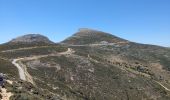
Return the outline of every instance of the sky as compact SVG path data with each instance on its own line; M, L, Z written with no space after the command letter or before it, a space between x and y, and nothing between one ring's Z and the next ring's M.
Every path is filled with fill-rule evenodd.
M4 43L14 38L25 34L36 33L41 34L46 36L50 39L55 42L59 42L70 36L76 32L80 28L87 28L94 29L110 33L125 39L135 42L147 44L151 44L170 47L170 0L0 0L0 43Z

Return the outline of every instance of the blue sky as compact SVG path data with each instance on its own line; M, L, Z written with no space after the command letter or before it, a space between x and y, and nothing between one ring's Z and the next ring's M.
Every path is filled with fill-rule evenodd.
M0 44L9 41L9 40L18 36L30 33L37 33L42 34L49 37L52 41L58 42L62 40L76 32L80 28L90 28L99 30L111 33L114 35L133 41L141 43L161 45L164 46L170 46L170 0L0 0Z

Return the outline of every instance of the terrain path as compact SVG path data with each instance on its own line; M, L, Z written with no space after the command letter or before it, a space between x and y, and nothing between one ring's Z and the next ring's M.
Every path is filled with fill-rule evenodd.
M27 57L21 58L13 59L12 64L16 66L18 70L20 79L25 81L32 82L30 83L34 84L32 76L28 73L27 68L21 61L32 60L41 58L49 56L53 56L64 55L68 55L74 53L75 51L70 48L69 47L67 51L54 54L42 55Z
M23 59L21 58L18 59L14 59L12 62L12 64L16 66L19 72L20 79L22 80L26 80L26 75L25 77L24 69L17 63L20 59L21 60Z
M154 81L157 83L166 90L170 92L170 89L165 86L161 83L157 81Z

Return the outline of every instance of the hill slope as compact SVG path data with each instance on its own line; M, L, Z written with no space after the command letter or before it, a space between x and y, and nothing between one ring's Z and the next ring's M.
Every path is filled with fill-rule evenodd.
M40 45L34 45L34 43L30 43L29 47L24 47L17 42L18 47L17 49L13 49L8 48L0 51L0 72L6 74L5 78L14 82L10 85L9 82L5 83L5 88L12 93L11 100L15 99L20 100L24 99L33 100L37 99L40 100L170 100L170 76L169 72L170 68L170 49L162 47L151 45L147 45L135 43L125 40L107 33L94 30L84 29L78 32L71 37L65 40L61 44L57 44L50 45L48 44L44 46ZM12 61L16 59L20 59L16 62L24 69L25 73L29 74L32 77L33 83L28 80L20 80L17 71L17 66L12 65ZM6 46L10 46L7 43ZM0 48L3 46L1 44Z
M78 45L87 44L102 43L121 43L128 42L128 41L112 35L111 34L100 31L90 29L82 28L84 29L79 29L79 31L72 36L63 41L62 43L71 44Z

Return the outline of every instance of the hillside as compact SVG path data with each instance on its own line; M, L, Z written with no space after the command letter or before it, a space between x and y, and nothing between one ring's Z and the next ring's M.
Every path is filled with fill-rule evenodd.
M128 41L112 35L111 34L100 31L95 30L91 29L82 28L81 30L80 28L78 32L77 32L72 36L63 41L62 42L62 43L69 44L77 45L88 44L103 43L112 43L119 44L128 43Z
M6 43L0 45L0 51L5 50L15 49L29 47L45 46L49 46L56 45L55 43L51 41L46 37L42 35L38 34L28 34L26 35L20 36L14 39L13 39L10 41Z
M126 40L104 32L88 29L82 29L72 36L62 42L58 44L52 44L48 43L44 45L42 42L35 45L34 42L28 45L19 45L25 42L18 43L14 42L17 47L7 47L12 44L1 45L0 48L2 48L0 52L0 73L4 73L7 80L11 81L14 83L7 82L5 85L5 89L13 94L10 98L12 100L37 100L35 99L42 100L170 100L170 49L168 48L158 46L141 44L132 42ZM11 63L15 61L24 72L23 72L26 78L27 79L21 80L16 65Z

